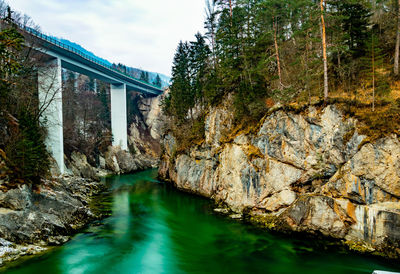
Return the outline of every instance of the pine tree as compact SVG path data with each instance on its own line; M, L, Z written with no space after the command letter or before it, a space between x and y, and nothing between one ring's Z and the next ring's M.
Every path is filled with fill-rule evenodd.
M189 58L189 62L191 85L192 93L195 97L196 103L200 102L203 98L203 93L205 81L206 72L208 65L208 59L210 54L210 50L205 41L204 37L199 33L195 34L196 40L190 43Z
M142 70L140 76L140 80L145 82L148 83L150 82L149 77L149 73Z
M195 101L194 97L191 92L190 77L189 58L189 46L187 42L184 43L181 41L178 46L177 50L175 54L173 62L171 82L170 91L171 109L166 111L172 112L180 120L185 120L187 116L189 110L193 109Z
M145 72L143 71L141 71L140 76L140 78L138 78L142 81L145 81L146 76L145 78Z
M153 80L153 85L154 85L161 88L162 84L161 78L160 77L158 73L157 75L154 81Z

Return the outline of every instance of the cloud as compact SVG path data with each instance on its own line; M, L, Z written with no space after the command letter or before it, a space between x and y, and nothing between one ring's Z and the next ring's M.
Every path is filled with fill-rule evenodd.
M127 65L170 75L171 66L176 47L180 40L193 40L195 32L203 30L204 12L204 0L70 0L66 1L52 0L12 0L11 4L12 8L28 15L40 26L45 33L64 38L82 45L83 47L101 57L107 59L111 62L120 62Z

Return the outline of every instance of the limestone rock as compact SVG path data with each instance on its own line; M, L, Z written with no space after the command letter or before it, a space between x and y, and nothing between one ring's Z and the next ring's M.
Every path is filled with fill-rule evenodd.
M150 129L151 137L157 140L161 140L162 128L165 118L163 115L161 107L161 102L166 95L168 91L161 95L156 97L145 98L141 102L140 109L144 117L145 123Z
M320 232L325 235L337 238L342 238L347 234L348 228L347 223L351 223L351 219L337 204L334 199L323 196L304 196L299 199L281 215L289 226L298 231L309 231Z
M225 138L232 130L233 115L226 103L216 108L211 108L205 119L205 142L200 145L194 145L184 154L177 154L176 149L176 140L170 132L164 135L162 142L164 148L159 171L159 177L172 181L179 188L211 198L224 205L237 214L256 212L260 215L266 214L278 219L281 224L297 231L306 231L356 242L360 241L367 245L385 251L385 245L396 245L399 241L400 214L398 206L400 199L400 142L396 136L390 136L364 145L366 136L360 135L357 130L357 121L352 118L346 118L337 107L330 105L322 109L311 107L303 113L293 113L280 107L270 111L256 133L241 133L231 138Z
M229 97L225 101L222 107L216 108L211 109L210 114L206 116L205 123L205 140L206 144L213 146L217 146L220 144L220 140L223 135L228 133L233 125L233 113L228 110L230 105L232 104L233 98Z
M374 144L367 144L362 147L360 151L355 154L331 179L328 184L323 187L323 192L327 195L332 195L335 197L345 197L358 203L369 204L391 201L399 201L400 197L400 143L396 137L392 136L380 140Z

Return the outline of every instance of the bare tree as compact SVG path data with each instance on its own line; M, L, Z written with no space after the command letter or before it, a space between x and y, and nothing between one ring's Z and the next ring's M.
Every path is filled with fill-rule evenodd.
M397 76L399 75L399 64L400 46L400 0L398 0L397 3L397 24L396 43L395 49L394 66L394 75Z
M206 36L211 43L211 47L213 63L214 69L216 66L216 62L217 64L216 57L216 34L217 16L215 10L215 1L213 0L206 0L206 10L205 8L206 16L205 27L206 27L208 31L206 34Z
M282 80L281 67L280 61L279 50L277 39L277 20L275 16L273 16L273 22L274 40L275 52L277 64L278 73L279 81L279 89L282 90L283 88Z
M321 0L320 2L321 14L321 28L322 44L323 56L324 76L324 101L327 101L328 97L328 72L327 55L326 36L326 31L324 15L324 0Z

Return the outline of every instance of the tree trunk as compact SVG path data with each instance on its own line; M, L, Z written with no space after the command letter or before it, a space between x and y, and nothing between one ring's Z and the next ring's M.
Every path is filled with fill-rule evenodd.
M281 71L280 60L279 53L279 49L277 41L277 26L276 19L277 18L273 17L273 21L274 37L275 52L276 56L278 72L279 82L279 88L281 91L283 87L282 80Z
M323 56L324 74L324 101L326 102L328 98L328 66L327 61L326 42L326 33L324 15L324 0L321 0L320 4L321 10L321 19L322 39Z
M308 102L310 106L311 104L311 92L310 88L308 84L309 80L309 69L308 65L309 59L309 55L308 42L309 32L307 31L306 35L305 50L306 48L305 64L306 76L305 87L308 92Z
M400 0L398 0L397 7L397 25L396 44L394 61L394 75L397 76L399 75L399 64L400 46Z
M372 81L373 87L372 86L373 95L372 110L374 113L375 107L375 51L374 53L375 47L374 40L372 40Z

